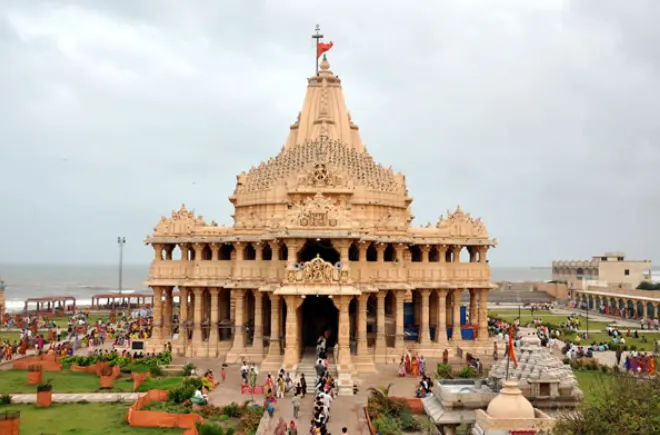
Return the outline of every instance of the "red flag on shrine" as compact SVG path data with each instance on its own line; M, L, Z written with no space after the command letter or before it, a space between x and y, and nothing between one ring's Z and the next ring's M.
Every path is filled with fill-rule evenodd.
M317 58L320 58L322 54L323 54L328 51L333 47L333 42L323 43L325 42L319 42L317 45Z

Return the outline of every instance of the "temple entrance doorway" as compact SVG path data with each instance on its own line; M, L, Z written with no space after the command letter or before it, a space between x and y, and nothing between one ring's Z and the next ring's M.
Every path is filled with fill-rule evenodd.
M313 296L311 295L306 297L301 307L302 311L302 332L303 348L315 347L317 339L322 335L329 331L329 336L327 340L327 348L330 349L337 343L338 323L338 310L333 303L332 299L327 296Z
M298 254L297 262L305 262L310 261L318 256L324 260L329 262L333 265L340 261L340 254L335 249L330 241L325 239L308 239L303 247Z

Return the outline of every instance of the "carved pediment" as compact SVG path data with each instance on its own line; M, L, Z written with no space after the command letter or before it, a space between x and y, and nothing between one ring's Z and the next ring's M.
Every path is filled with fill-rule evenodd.
M395 210L389 207L388 207L386 213L379 220L376 225L376 229L388 229L401 230L407 228L408 224L408 218L404 215L402 210L397 209Z
M246 210L242 210L235 214L235 228L246 228L250 229L257 228L263 226L263 223L252 206L250 206Z
M343 270L317 256L313 260L300 264L296 268L287 270L287 281L292 282L315 284L336 284L340 282L344 282L348 280L349 274L347 270Z
M448 231L448 235L454 237L469 237L488 238L488 232L481 218L472 218L469 213L464 212L459 205L454 212L448 211L446 218L441 215L436 225L436 228Z
M288 226L312 228L317 227L345 227L349 225L350 217L347 210L334 203L333 199L318 192L312 197L305 198L302 202L293 205L287 214L286 225Z
M349 177L330 165L323 162L317 162L309 168L297 178L297 188L327 188L350 189L354 186Z
M183 234L191 232L196 227L207 226L202 215L196 216L195 215L194 211L188 210L184 203L179 210L173 210L171 216L171 217L162 216L160 221L154 229L154 234Z

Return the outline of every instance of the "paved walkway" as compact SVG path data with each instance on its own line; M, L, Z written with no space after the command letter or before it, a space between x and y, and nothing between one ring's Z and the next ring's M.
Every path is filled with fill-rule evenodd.
M91 393L69 394L57 394L53 393L52 397L53 403L75 403L83 401L99 403L104 402L135 402L139 397L141 393ZM14 394L12 397L12 403L17 404L29 404L36 403L36 394Z

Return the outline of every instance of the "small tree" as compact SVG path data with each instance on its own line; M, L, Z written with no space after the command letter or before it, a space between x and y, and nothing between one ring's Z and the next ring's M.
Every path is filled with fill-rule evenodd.
M656 378L639 378L627 376L602 376L592 392L593 398L582 405L576 412L559 417L555 431L555 435L592 435L615 434L660 435L660 381Z

